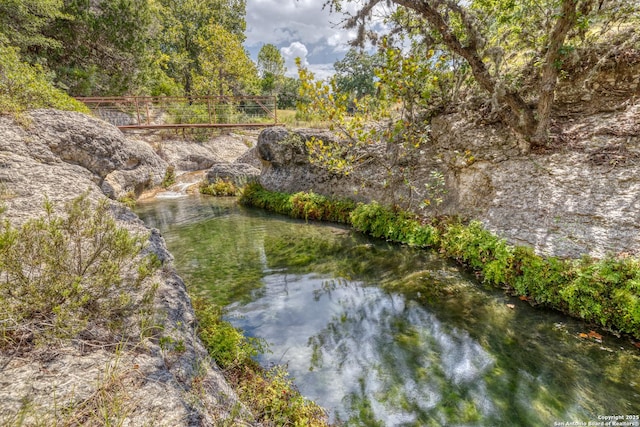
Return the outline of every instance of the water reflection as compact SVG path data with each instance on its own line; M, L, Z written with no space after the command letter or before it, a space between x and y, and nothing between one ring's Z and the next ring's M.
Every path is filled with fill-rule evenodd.
M261 358L262 364L286 363L303 393L332 411L334 419L353 425L414 426L444 425L523 426L552 425L557 422L597 420L598 415L640 413L640 363L637 352L625 341L606 336L603 345L578 339L577 335L589 327L551 312L533 309L526 304L506 297L501 293L483 290L466 274L434 254L373 241L340 227L320 226L269 216L263 212L241 209L229 202L211 204L205 198L156 203L141 209L143 220L162 229L181 273L194 286L215 296L221 304L229 304L228 318L251 335L267 339L273 352Z

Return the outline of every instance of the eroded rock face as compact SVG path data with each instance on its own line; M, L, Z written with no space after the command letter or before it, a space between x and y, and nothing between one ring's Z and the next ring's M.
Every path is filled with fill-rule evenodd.
M0 128L3 138L0 142L0 149L44 163L60 165L65 168L73 166L91 174L91 181L99 185L109 197L116 199L131 191L138 193L144 188L157 185L161 182L168 164L158 156L149 145L139 141L126 139L118 129L99 120L83 114L50 110L37 110L31 113L31 124L25 128L16 127L9 118L0 118ZM81 180L78 184L87 187Z
M214 183L216 180L220 179L232 182L235 186L242 186L251 181L255 181L260 175L260 170L250 164L240 163L220 163L213 166L206 174L206 180L210 183Z
M126 330L132 335L121 343L93 346L68 343L45 352L35 350L16 358L0 352L0 424L13 425L20 417L20 411L29 403L24 425L60 423L60 408L86 403L108 411L111 418L126 425L189 426L216 425L251 425L251 419L195 334L195 317L185 285L172 266L172 258L159 231L148 229L133 212L115 201L110 208L119 225L134 233L149 236L146 251L156 255L162 266L141 285L140 293L157 284L153 306L155 314L150 325L132 324ZM7 117L0 117L0 204L7 210L0 218L7 219L15 226L44 213L43 202L46 196L57 209L86 191L95 203L113 190L117 196L114 182L123 189L146 181L145 173L154 173L152 180L161 179L166 164L143 146L126 140L116 128L80 114L44 110L33 112L31 127L23 128ZM100 389L119 401L120 405L101 408ZM159 336L169 340L162 345Z
M313 131L290 133L283 129L267 129L259 136L258 153L264 164L260 182L268 189L279 191L313 191L324 195L354 198L358 200L398 204L424 214L452 214L482 221L486 227L512 243L532 246L540 253L565 257L578 257L584 253L599 257L611 253L640 253L640 100L628 99L614 110L587 114L573 118L559 118L555 120L554 149L546 153L526 154L516 138L499 123L485 123L472 112L443 115L432 119L428 142L406 159L403 167L410 172L409 181L418 190L429 184L433 171L443 174L445 192L442 205L421 209L402 182L391 180L381 164L388 163L392 154L379 146L368 147L370 163L357 167L350 176L338 176L308 162L305 144L295 142L306 139Z

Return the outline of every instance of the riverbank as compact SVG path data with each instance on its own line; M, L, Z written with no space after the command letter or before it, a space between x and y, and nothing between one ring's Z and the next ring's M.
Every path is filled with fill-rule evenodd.
M458 220L441 218L425 224L414 214L374 203L365 204L342 200L335 200L311 193L290 194L266 190L257 184L246 187L240 202L299 218L347 223L359 231L394 242L425 248L432 248L472 269L483 283L503 289L529 303L555 309L616 334L624 333L640 341L640 303L637 285L640 281L640 260L626 256L597 259L586 257L576 260L540 256L525 246L512 246L483 228L479 222L462 223Z
M84 114L45 110L29 112L29 126L22 126L9 117L0 117L0 205L5 226L0 251L19 254L32 249L30 258L23 258L22 265L33 262L34 272L46 266L38 261L42 256L52 267L50 273L61 279L58 288L51 288L57 281L42 282L46 288L23 288L14 277L20 270L10 269L4 256L0 260L3 304L30 300L24 298L14 299L19 292L30 298L38 293L50 310L43 323L39 314L30 315L32 330L20 329L22 313L30 307L3 310L2 326L4 339L0 355L0 424L10 426L69 424L118 424L172 426L233 424L238 425L259 425L230 386L196 334L198 324L185 284L172 266L172 257L158 231L148 229L128 208L112 199L162 184L168 165L147 143L124 137L118 129ZM117 263L106 255L105 261L76 274L71 267L78 254L64 252L55 242L76 241L81 254L101 240L123 250L123 243L132 239L140 243L142 250L135 259L123 258ZM81 294L69 306L74 287L62 279L67 270L74 275L79 292L102 283L94 280L101 271L111 271L130 287L122 295L111 289L109 279L99 297ZM75 323L75 313L102 313L108 306L113 314L123 311L110 322L103 315ZM70 314L68 321L60 320L71 329L49 329L48 322L56 325L62 314ZM154 260L154 268L145 269L144 280L137 280L147 257ZM82 233L74 226L82 217L86 227ZM31 274L27 280L37 280L42 274ZM54 252L47 252L46 245L57 247ZM112 234L96 234L101 229ZM57 304L59 295L67 297Z

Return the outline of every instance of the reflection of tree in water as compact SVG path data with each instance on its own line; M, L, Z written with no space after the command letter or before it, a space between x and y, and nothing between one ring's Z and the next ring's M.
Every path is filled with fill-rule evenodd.
M398 295L375 299L363 294L363 288L345 281L327 280L319 297L328 296L342 288L350 288L349 296L340 298L342 312L333 318L321 332L308 340L313 351L312 370L330 365L341 372L337 375L353 375L353 387L343 401L350 411L339 415L354 425L372 425L376 417L387 425L547 425L558 419L588 420L597 418L597 414L637 411L638 386L630 388L628 376L626 384L615 384L598 370L610 365L625 364L636 371L640 364L636 356L625 352L609 353L574 339L549 321L540 322L527 310L510 310L502 302L446 272L419 275L424 282L422 289L440 288L429 295L406 300ZM614 394L604 400L601 392L606 389Z
M312 302L321 303L330 300L338 305L327 323L319 323L320 332L310 334L307 347L311 350L310 366L314 373L328 376L326 388L336 387L334 380L346 384L341 417L350 425L552 425L554 421L587 421L601 414L636 413L640 411L640 363L637 353L602 351L599 346L575 339L579 325L555 314L517 304L515 311L506 308L504 295L482 290L455 266L429 252L374 241L343 228L323 227L281 220L266 222L259 216L234 217L232 207L198 207L198 213L181 205L162 213L159 222L172 229L167 238L171 252L176 256L181 273L219 298L221 304L258 298L273 284L269 278L279 276L277 286L286 286L289 275L308 274L328 279L314 288ZM200 224L188 224L191 217L205 213L209 216ZM565 328L555 328L554 322L566 322ZM267 307L270 311L291 309L285 305L281 308Z

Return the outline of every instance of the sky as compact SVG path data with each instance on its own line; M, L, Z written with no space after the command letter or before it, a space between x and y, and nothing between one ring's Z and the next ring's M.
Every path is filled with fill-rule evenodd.
M355 32L341 29L339 25L344 16L336 13L331 14L328 8L323 10L324 0L246 0L246 20L247 26L245 46L255 61L261 47L265 44L270 43L278 47L285 60L288 76L297 76L297 69L294 62L296 57L300 57L304 65L315 74L316 78L323 79L334 73L333 64L338 60L342 59L349 48L348 42L355 37Z

